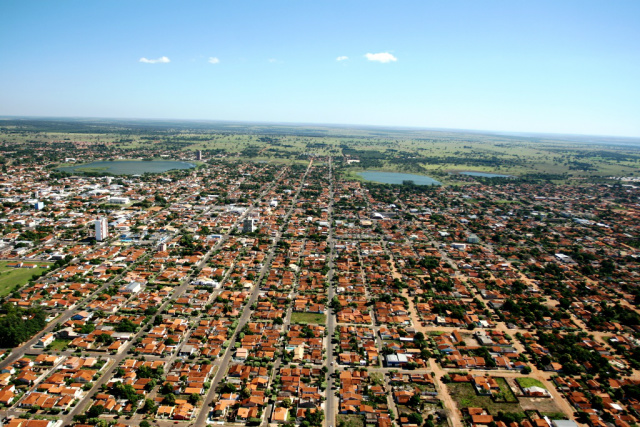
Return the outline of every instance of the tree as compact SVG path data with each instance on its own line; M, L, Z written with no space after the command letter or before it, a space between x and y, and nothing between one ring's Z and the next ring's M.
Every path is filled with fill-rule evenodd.
M13 304L6 304L2 307L2 311L6 314L0 318L0 347L15 347L30 338L45 327L46 323L44 310L37 308L30 308L25 310L17 307Z
M221 386L221 392L224 393L232 393L237 391L237 387L233 384L229 383L223 383Z
M201 395L197 393L193 393L189 395L188 399L189 403L195 406L196 406L199 401L200 403L201 397Z
M321 426L324 419L324 413L322 410L318 409L312 412L309 408L305 412L305 420L308 421L311 426Z
M163 403L167 405L174 405L175 403L176 398L174 394L172 393L170 393L166 395L163 400Z
M249 388L248 387L244 387L241 391L240 394L240 398L242 399L246 399L250 397L251 396L251 392Z
M137 393L133 386L129 384L124 385L121 381L113 385L111 389L111 394L117 397L120 397L126 399L131 403L135 405L142 398Z
M411 423L419 425L422 425L424 421L422 415L418 413L410 413L407 418L410 422Z
M157 406L153 400L151 399L145 399L144 405L142 409L144 411L143 412L151 414L156 412L157 408Z
M103 343L108 346L109 345L111 345L115 340L111 335L104 333L95 338L97 342L99 342Z
M419 406L421 402L420 395L418 394L413 394L409 400L408 402L409 406L416 408L419 407Z
M114 327L117 332L135 332L137 328L137 327L132 321L128 319L124 319Z
M87 412L87 416L90 418L94 418L98 417L103 413L104 413L105 408L101 405L93 405Z
M173 393L174 389L173 385L171 383L167 382L165 382L162 386L160 390L160 392L161 394L166 395L172 393Z

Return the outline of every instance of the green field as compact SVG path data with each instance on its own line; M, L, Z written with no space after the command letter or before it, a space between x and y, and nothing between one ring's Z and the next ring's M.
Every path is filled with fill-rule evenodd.
M291 316L291 323L294 324L298 323L303 324L317 324L322 325L326 324L326 315L317 313L300 313L294 312Z
M543 383L538 380L534 378L525 377L523 378L517 378L516 380L521 387L522 388L526 388L530 387L535 386L545 389L547 389L546 388Z
M21 286L23 285L35 275L47 270L47 268L39 267L43 265L49 266L51 263L33 261L32 264L37 264L39 268L18 268L8 267L9 264L13 264L16 262L0 261L0 298L10 294L16 285Z
M55 339L51 344L49 347L50 350L58 351L62 351L67 348L68 343L72 341L71 340L61 339Z
M489 172L545 181L580 184L586 180L600 182L611 176L638 176L640 172L640 139L595 136L489 133L458 131L317 125L294 125L183 121L121 121L106 119L67 119L31 121L3 120L0 136L4 144L14 147L63 151L66 157L85 157L84 146L107 146L109 154L86 160L150 158L162 153L175 159L193 161L195 150L202 150L204 163L211 163L243 160L285 164L306 163L310 158L332 156L340 174L356 179L355 172L366 170L409 173L431 176L446 185L474 183L477 179L458 175L463 171Z
M337 414L337 427L364 427L364 418L360 415L349 415Z
M499 411L513 413L525 414L520 405L516 403L503 403L495 402L490 396L481 396L477 394L473 386L469 383L450 383L447 386L452 397L456 402L459 409L474 407L486 408L491 415L497 415Z

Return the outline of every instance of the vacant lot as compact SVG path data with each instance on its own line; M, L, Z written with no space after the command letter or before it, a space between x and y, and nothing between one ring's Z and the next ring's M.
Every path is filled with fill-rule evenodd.
M62 339L55 339L48 348L51 350L57 351L61 351L65 350L68 344L72 340Z
M9 294L16 285L23 285L35 275L45 271L50 263L37 262L38 268L21 268L7 267L11 264L15 264L15 262L0 261L0 297L3 297Z
M538 380L534 378L530 378L527 377L523 378L518 378L516 379L519 384L523 389L526 388L535 386L540 388L547 389L546 388L543 383Z
M554 417L551 419L559 419L566 418L566 415L560 418L559 414L563 414L561 410L554 402L552 398L531 398L525 397L520 399L520 405L523 410L537 410L541 413L548 414L554 414Z
M364 427L364 421L362 416L358 415L347 415L337 414L337 427Z
M292 313L291 318L291 323L312 324L318 324L322 325L326 324L326 315L317 313Z
M477 395L473 386L469 383L452 383L447 385L450 391L451 396L456 402L459 408L478 407L486 408L491 415L497 415L499 411L514 413L524 413L523 408L517 403L495 403L490 396L481 396Z

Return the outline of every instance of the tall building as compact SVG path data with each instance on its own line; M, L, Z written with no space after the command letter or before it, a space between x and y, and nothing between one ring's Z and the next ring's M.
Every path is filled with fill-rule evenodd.
M243 227L242 229L243 233L251 233L256 231L257 227L257 219L253 218L245 218L243 222Z
M97 241L102 241L108 238L108 230L107 225L108 227L107 219L105 218L101 218L96 220L95 219L94 225L95 223L95 237Z
M199 150L197 152L197 160L200 160L198 161L202 160L202 152L203 151Z

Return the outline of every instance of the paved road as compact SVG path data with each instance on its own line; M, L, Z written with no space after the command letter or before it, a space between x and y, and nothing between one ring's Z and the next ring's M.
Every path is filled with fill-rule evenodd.
M88 301L93 297L98 295L109 287L130 270L136 267L142 260L129 266L122 272L104 284L98 287L81 302L78 304L69 308L62 312L54 319L41 331L30 339L18 347L14 348L9 356L0 363L0 369L9 366L22 357L28 352L33 353L37 353L41 351L32 348L42 336L50 332L52 332L58 323L63 324L67 321Z
M257 280L254 281L255 284L248 302L247 302L239 319L238 324L232 336L229 340L229 345L223 356L219 369L211 384L210 388L203 400L203 405L195 421L194 425L199 426L204 426L207 422L210 411L209 408L214 399L218 385L226 375L232 355L235 351L235 344L239 333L250 318L253 311L251 308L253 304L257 302L260 292L260 285L264 276L270 269L272 260L274 256L277 246L282 234L282 230L286 227L289 218L295 207L295 203L303 187L304 182L311 167L312 163L311 161L303 177L289 209L280 228L272 242L267 256L264 261Z
M336 398L333 390L334 382L333 374L336 372L335 367L335 359L332 342L335 331L336 323L336 317L332 310L328 309L327 324L327 347L326 351L327 355L327 384L325 406L325 426L335 426L336 410ZM330 250L329 256L327 262L329 269L326 279L328 290L328 300L330 303L335 294L333 283L334 269L335 247L333 220L333 198L334 194L332 162L329 157L329 179L330 183L329 192L328 220L329 224L328 243Z

